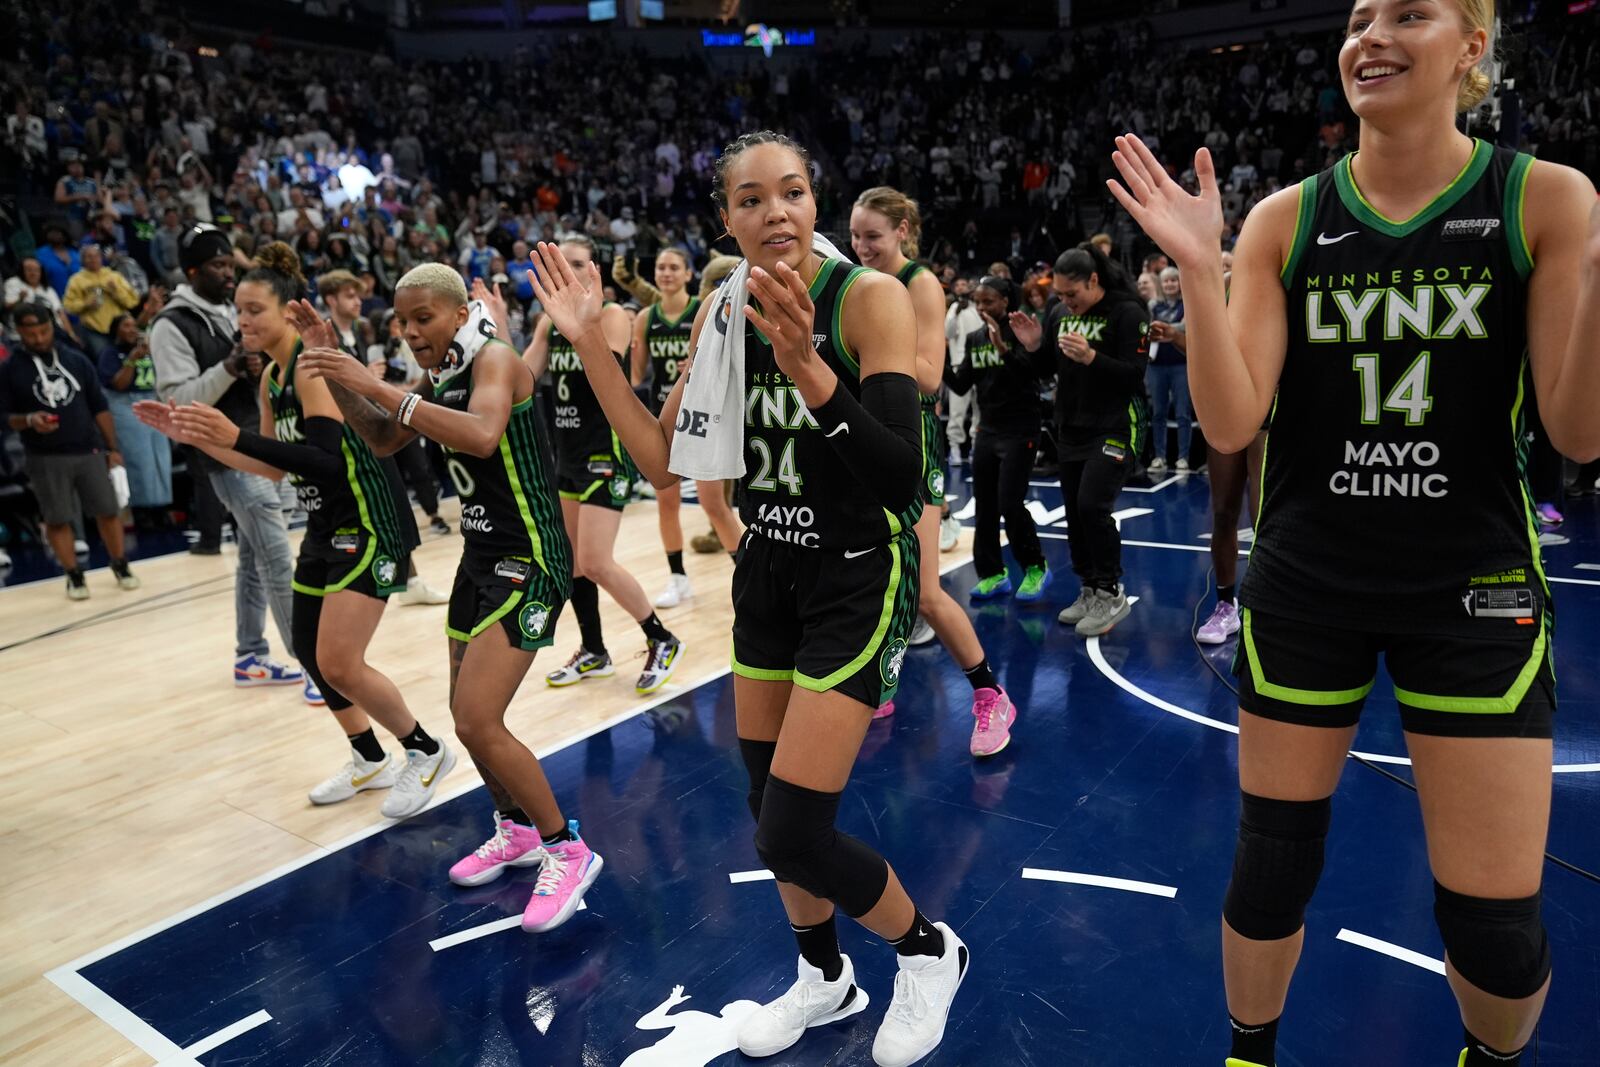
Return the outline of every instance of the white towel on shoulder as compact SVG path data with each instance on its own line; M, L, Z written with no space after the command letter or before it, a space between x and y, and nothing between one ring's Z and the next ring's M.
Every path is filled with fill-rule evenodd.
M435 391L467 369L473 359L486 342L496 336L496 326L493 316L482 301L474 300L468 304L469 313L467 321L455 335L440 366L427 372Z
M745 370L744 350L749 271L749 261L741 261L711 298L711 306L695 350L692 367L685 387L669 458L669 470L680 477L701 480L740 479L746 472L743 443ZM836 246L820 233L813 233L812 251L824 257L849 262Z

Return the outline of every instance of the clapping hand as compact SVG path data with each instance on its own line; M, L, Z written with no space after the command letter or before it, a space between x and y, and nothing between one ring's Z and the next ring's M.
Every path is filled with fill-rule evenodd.
M1194 167L1200 190L1198 195L1190 195L1168 175L1158 160L1136 135L1118 136L1112 160L1127 186L1109 178L1106 183L1111 193L1159 248L1165 250L1180 267L1214 261L1220 251L1224 217L1213 163L1207 148L1196 151Z
M288 303L284 315L300 336L303 348L339 348L339 338L332 324L321 317L309 301L302 299Z
M508 320L506 301L497 288L488 286L481 277L474 279L470 293L470 299L483 302L489 311L493 320L496 324Z
M200 402L171 409L171 422L176 432L176 439L186 443L230 449L236 446L241 429L218 409Z
M374 383L375 377L361 362L341 349L332 347L317 347L302 350L297 363L297 368L304 371L309 377L336 382L353 392L360 393Z
M799 273L780 261L772 274L758 267L751 267L748 285L750 294L760 301L762 311L749 304L745 309L746 318L770 341L778 368L793 379L798 377L807 361L817 358L813 339L814 305Z
M1084 365L1090 365L1094 360L1096 354L1083 335L1073 332L1069 332L1060 336L1058 344L1060 350L1065 357L1074 362Z
M1043 328L1039 321L1024 311L1012 311L1007 319L1015 337L1030 351L1036 351L1042 338Z
M559 332L573 342L589 330L599 328L603 309L603 295L599 272L592 262L587 264L581 276L575 272L557 245L540 241L533 254L537 257L539 270L527 272L535 297Z

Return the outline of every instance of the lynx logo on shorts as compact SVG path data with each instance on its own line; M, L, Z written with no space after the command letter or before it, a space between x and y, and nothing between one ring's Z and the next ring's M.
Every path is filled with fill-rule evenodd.
M944 496L945 486L945 477L942 469L936 468L929 472L928 481L928 485L930 492L933 496L940 497Z
M898 638L886 648L881 659L881 675L885 685L891 687L895 686L898 682L907 648L907 642Z
M629 496L631 485L629 477L619 475L611 480L611 495L614 499L623 500Z
M386 556L380 556L375 561L372 567L373 575L380 587L394 586L398 571L398 566L396 561Z
M537 602L527 604L521 611L518 620L520 629L529 639L537 639L542 637L549 621L551 610L548 606Z

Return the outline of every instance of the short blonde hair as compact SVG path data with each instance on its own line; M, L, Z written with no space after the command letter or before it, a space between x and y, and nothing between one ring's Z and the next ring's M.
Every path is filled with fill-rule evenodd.
M1487 98L1493 87L1489 72L1492 67L1496 45L1494 0L1458 0L1458 5L1465 28L1469 32L1481 29L1487 32L1488 38L1483 56L1477 65L1467 71L1463 77L1457 95L1457 113L1470 111L1477 107Z
M459 273L450 266L440 263L424 263L410 269L396 284L396 294L402 289L421 288L448 299L458 306L468 303L468 291Z

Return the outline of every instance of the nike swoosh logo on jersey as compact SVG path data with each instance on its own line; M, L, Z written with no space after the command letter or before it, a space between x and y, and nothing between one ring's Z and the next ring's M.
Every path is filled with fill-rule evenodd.
M852 559L860 557L875 551L875 547L862 550L846 551L843 554L846 559Z
M1360 231L1350 231L1337 237L1330 237L1325 233L1319 233L1317 240L1318 245L1329 245L1336 244L1351 236L1357 235Z
M849 431L849 427L847 423L841 423L831 431L825 435L825 438L831 438L842 432L847 434Z

